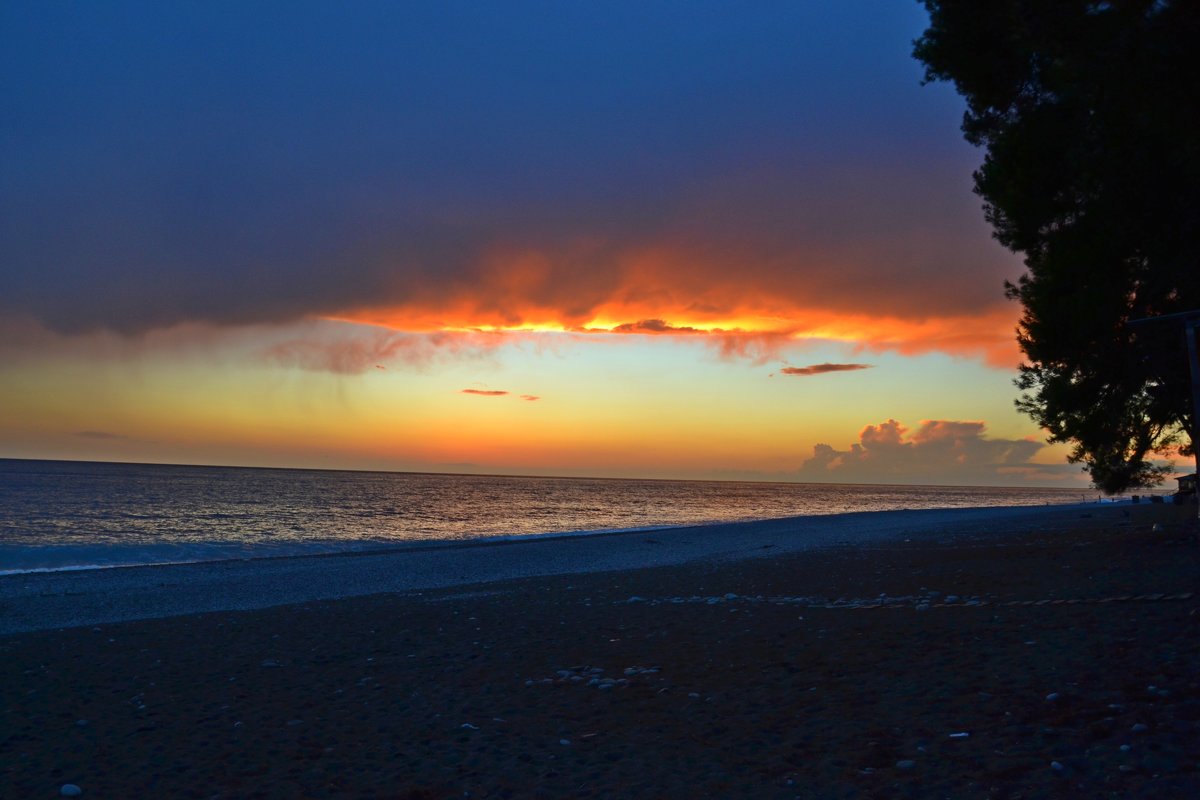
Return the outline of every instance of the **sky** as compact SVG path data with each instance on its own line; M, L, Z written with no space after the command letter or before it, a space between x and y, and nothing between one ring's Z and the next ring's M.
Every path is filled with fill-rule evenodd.
M910 48L928 20L914 0L811 2L635 2L73 3L11 1L0 10L0 457L528 474L974 485L1086 486L1085 476L1014 406L1019 307L1004 298L1003 283L1022 274L1021 261L992 240L970 177L983 156L959 134L963 103L947 85L925 85Z

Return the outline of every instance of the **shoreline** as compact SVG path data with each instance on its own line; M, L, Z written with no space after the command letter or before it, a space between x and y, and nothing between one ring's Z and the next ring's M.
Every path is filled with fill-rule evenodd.
M998 525L1010 532L1050 526L1066 527L1086 515L1128 516L1128 508L1112 505L1073 504L1046 506L928 509L843 513L721 524L585 534L567 534L442 542L378 550L46 572L26 572L0 576L0 634L219 611L247 610L305 602L386 593L403 593L539 576L632 570L702 561L733 561L802 552L843 544L854 546L905 538L928 539L950 534L959 539L991 534Z
M754 556L726 531L711 532L706 555L674 563L592 569L463 583L455 573L443 587L0 635L0 784L16 797L54 796L69 782L93 797L173 796L214 800L305 798L647 798L680 797L769 800L815 797L996 798L1189 798L1200 796L1200 619L1199 548L1190 524L1170 523L1154 532L1147 517L1094 507L1073 513L894 523L867 541L830 531L822 547L773 547ZM536 549L581 554L628 549L585 539L490 548L484 561ZM181 585L150 586L177 568L136 569L142 591L179 592ZM91 594L64 598L87 605L104 599ZM642 556L667 548L638 541ZM116 593L125 604L138 595L127 586ZM396 562L360 556L358 566Z

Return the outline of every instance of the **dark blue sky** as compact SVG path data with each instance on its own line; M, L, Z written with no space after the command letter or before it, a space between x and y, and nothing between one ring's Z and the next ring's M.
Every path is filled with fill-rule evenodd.
M634 3L5 3L0 10L0 68L5 116L0 141L0 256L6 277L0 315L28 315L59 331L141 330L193 319L220 323L272 321L421 297L434 304L479 280L480 260L498 246L557 254L568 242L595 242L585 263L556 265L554 281L585 287L562 302L585 309L602 298L619 253L669 240L742 270L774 292L798 291L796 274L836 308L874 310L885 301L916 317L940 300L979 309L995 301L1011 263L995 250L968 253L959 245L987 238L968 181L976 156L957 136L961 104L945 86L920 87L921 70L908 54L926 19L916 1L765 3L638 2ZM779 253L838 252L836 271L779 257ZM899 247L916 236L935 245Z

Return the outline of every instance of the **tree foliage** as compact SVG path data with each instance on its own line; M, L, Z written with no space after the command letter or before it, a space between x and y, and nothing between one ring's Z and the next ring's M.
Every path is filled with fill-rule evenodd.
M1071 461L1084 464L1098 487L1110 492L1158 483L1167 471L1151 462L1151 456L1194 447L1186 345L1180 324L1128 324L1132 320L1200 308L1200 58L1200 3L1190 0L1088 2L1084 0L923 0L931 18L929 27L915 43L914 54L926 66L926 81L951 80L968 104L962 127L966 140L987 150L974 182L998 241L1023 256L1027 272L1006 292L1024 305L1016 336L1027 360L1020 366L1018 407L1048 430L1050 441L1072 444Z

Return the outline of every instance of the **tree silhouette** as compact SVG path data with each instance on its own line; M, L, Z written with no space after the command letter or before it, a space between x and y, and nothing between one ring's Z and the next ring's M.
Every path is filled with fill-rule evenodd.
M1047 429L1051 442L1070 442L1072 461L1083 464L1097 486L1109 492L1158 483L1167 471L1150 460L1154 454L1189 453L1195 446L1186 350L1179 324L1129 325L1130 321L1200 308L1200 59L1200 3L1185 1L985 0L924 0L931 24L914 46L914 55L926 66L926 81L952 81L968 105L962 128L966 139L987 151L973 178L999 242L1023 256L1027 271L1006 293L1025 307L1016 334L1027 361L1020 366L1018 407Z

